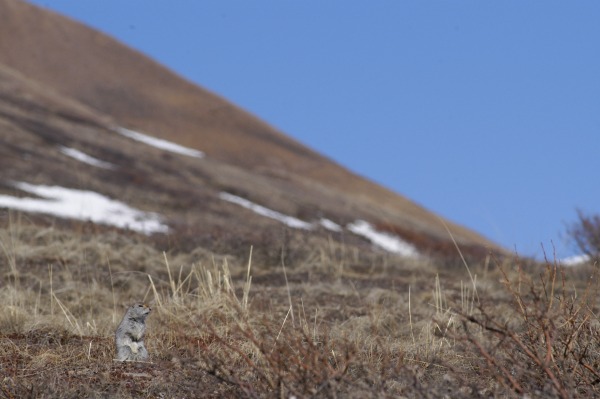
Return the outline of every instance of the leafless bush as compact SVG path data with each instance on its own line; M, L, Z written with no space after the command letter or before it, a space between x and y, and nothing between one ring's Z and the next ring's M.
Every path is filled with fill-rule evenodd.
M597 304L597 275L592 276L582 293L568 287L561 269L555 264L547 263L544 272L536 279L529 276L519 267L516 278L511 278L508 272L502 268L503 283L511 298L513 313L509 317L496 313L492 307L481 306L477 314L463 316L463 330L458 336L483 357L477 366L481 372L489 373L501 387L517 394L527 394L542 397L590 397L600 394L600 355L598 348L600 333Z
M600 215L595 214L593 215L586 214L578 208L577 213L578 220L568 227L567 234L574 242L578 249L584 254L596 259L600 257Z

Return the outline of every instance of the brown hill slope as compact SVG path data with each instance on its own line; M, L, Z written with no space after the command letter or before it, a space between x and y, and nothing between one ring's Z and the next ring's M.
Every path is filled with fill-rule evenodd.
M325 216L342 225L364 218L380 229L392 232L416 244L421 250L437 250L450 247L448 234L437 216L407 199L346 170L215 95L185 80L141 54L96 31L61 16L17 0L0 0L0 63L4 65L2 78L6 87L18 81L19 89L5 89L5 104L13 113L15 103L27 97L29 101L18 116L4 117L38 139L48 131L63 132L46 139L59 146L67 137L74 146L84 145L88 152L103 154L103 158L120 165L119 172L93 170L78 179L78 185L123 199L122 184L126 180L128 201L150 210L160 209L168 216L171 225L198 235L199 223L204 234L221 231L257 234L257 229L237 222L241 218L259 226L275 224L230 204L225 205L217 198L220 191L229 191L280 212L307 220ZM125 138L114 134L114 126L123 126L203 151L208 155L201 162L167 154L158 150L140 149ZM457 241L468 247L497 247L475 232L446 221ZM38 183L54 183L59 173L39 165ZM35 107L42 107L51 117L31 114ZM74 173L68 166L62 166L64 184L70 183L64 177ZM37 117L36 125L24 122ZM68 165L60 153L61 165ZM80 130L82 122L88 130Z

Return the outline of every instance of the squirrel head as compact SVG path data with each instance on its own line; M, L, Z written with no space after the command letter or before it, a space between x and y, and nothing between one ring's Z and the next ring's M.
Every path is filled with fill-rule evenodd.
M139 320L140 321L144 321L147 316L148 316L152 309L145 304L140 303L136 303L128 308L127 313L127 317L131 319Z

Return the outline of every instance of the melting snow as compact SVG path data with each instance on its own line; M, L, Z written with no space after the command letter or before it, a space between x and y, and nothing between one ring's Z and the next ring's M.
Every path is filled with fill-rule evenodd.
M89 220L96 223L112 225L121 228L129 229L148 234L168 231L168 226L161 222L159 215L134 209L123 203L106 197L95 192L65 188L57 186L34 185L22 182L13 185L23 191L34 194L44 198L21 198L5 195L0 195L0 206L16 209L27 212L51 214L59 217L83 220Z
M321 218L319 222L323 227L331 231L337 232L341 232L342 231L342 227L336 223L330 220L325 218Z
M203 158L204 154L203 152L190 148L165 140L157 138L128 129L121 127L114 128L119 134L162 150L197 158Z
M289 216L283 214L254 203L245 199L222 191L219 195L221 199L241 206L251 210L256 213L269 218L277 220L293 228L297 228L309 230L313 228L312 224L308 223L296 218Z
M115 165L98 159L88 155L76 149L67 147L61 146L60 151L64 154L79 161L93 166L102 168L107 169L114 169Z
M590 259L591 258L587 255L576 255L561 259L560 262L562 265L569 266L576 266L584 263L589 261Z
M372 243L390 252L409 257L417 257L418 253L415 247L394 235L375 230L372 225L362 220L358 220L346 226L349 231L369 239ZM277 220L293 228L299 228L307 230L313 229L315 225L264 207L241 197L226 192L222 192L218 195L221 199L241 206L251 210L260 215ZM341 226L330 220L325 218L321 218L318 223L325 228L332 231L340 232L344 229Z
M414 246L393 235L375 230L371 224L363 220L357 220L346 227L352 232L358 235L360 235L370 240L373 244L382 248L388 251L409 257L414 257L418 256L418 253Z

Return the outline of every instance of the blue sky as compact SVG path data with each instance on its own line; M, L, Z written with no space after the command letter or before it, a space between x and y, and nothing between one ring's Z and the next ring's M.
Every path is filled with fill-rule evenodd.
M38 0L34 2L94 27L147 54L188 79L224 97L355 172L381 184L454 221L474 229L502 245L523 255L541 256L541 243L552 256L552 242L560 258L575 253L564 241L565 224L575 221L577 207L589 213L600 213L600 152L600 1L563 2L559 1L310 1L215 0L191 2L132 0Z

